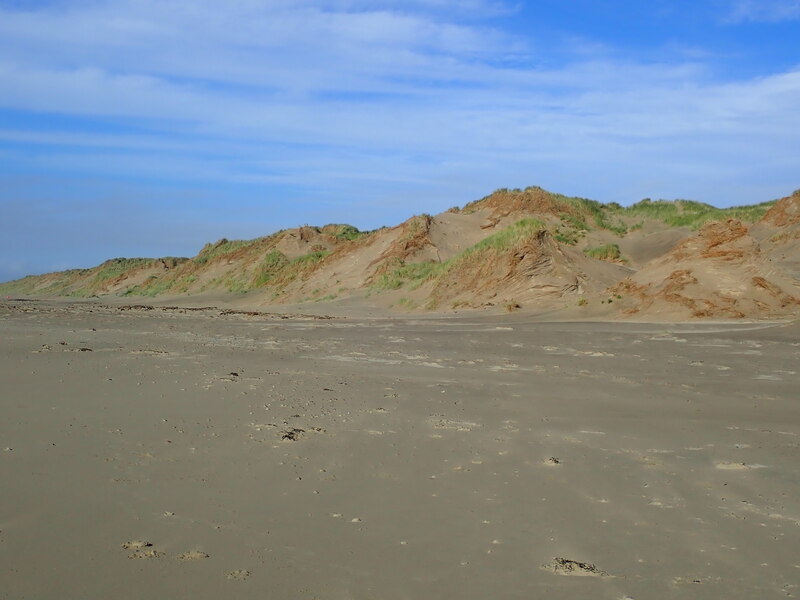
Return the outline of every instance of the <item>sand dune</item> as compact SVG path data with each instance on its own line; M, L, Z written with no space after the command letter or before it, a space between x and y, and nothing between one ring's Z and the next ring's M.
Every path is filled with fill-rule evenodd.
M259 311L285 305L311 312L346 310L356 306L386 314L480 310L489 312L520 311L530 314L559 314L562 319L757 319L792 318L798 314L800 291L800 193L772 202L723 210L692 201L642 201L630 207L566 197L533 186L524 190L498 190L486 197L437 215L417 215L397 226L364 233L349 225L306 226L282 231L254 240L223 240L205 245L195 258L113 259L93 268L30 277L0 285L1 294L32 297L135 297L147 302L203 302L205 298L227 296L224 301Z

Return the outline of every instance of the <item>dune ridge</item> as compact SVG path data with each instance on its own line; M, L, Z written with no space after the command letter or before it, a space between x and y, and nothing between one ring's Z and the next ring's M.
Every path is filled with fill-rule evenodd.
M114 258L94 267L27 277L0 285L0 293L42 297L196 298L211 293L227 295L251 307L306 304L335 305L354 301L403 312L481 309L499 311L555 311L586 318L782 318L796 314L800 305L800 190L780 200L722 210L699 202L643 200L629 207L560 195L535 186L521 190L500 189L481 199L436 215L417 215L396 226L365 232L346 224L292 228L252 240L221 240L205 245L194 258Z

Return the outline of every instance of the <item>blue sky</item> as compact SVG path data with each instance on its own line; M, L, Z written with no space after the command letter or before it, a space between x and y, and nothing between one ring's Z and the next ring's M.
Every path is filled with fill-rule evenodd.
M438 212L483 196L496 188L537 185L562 193L627 204L643 198L690 198L723 206L775 199L800 186L800 0L541 0L533 3L496 0L192 0L0 0L0 280L63 268L93 265L115 256L195 255L204 242L221 238L251 238L291 226L345 221L366 229L399 222L418 212Z

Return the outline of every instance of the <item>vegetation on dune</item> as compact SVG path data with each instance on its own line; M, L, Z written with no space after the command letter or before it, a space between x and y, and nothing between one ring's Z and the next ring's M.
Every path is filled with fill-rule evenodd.
M125 285L127 279L146 269L170 269L180 265L189 259L173 257L157 258L117 258L108 260L95 267L87 269L77 269L37 276L30 276L0 285L0 293L12 293L48 296L87 297L108 292L121 285ZM125 293L135 293L143 288L144 283L126 291ZM163 289L159 288L150 295L160 293ZM150 279L156 279L155 275Z
M523 189L514 189L502 188L481 199L466 205L462 212L469 214L485 208L491 208L494 214L505 215L520 211L527 211L544 215L551 215L559 219L562 224L554 235L563 243L574 245L584 232L594 228L605 229L621 236L627 234L627 227L615 210L619 205L606 205L594 200L578 197L572 197L549 192L537 186L533 186Z
M575 229L584 230L590 229L587 224L590 220L599 229L605 229L622 236L626 234L628 230L626 225L614 215L615 208L620 205L607 205L594 200L578 197L570 197L559 194L552 194L555 203L562 211L559 215L566 224L571 224Z
M223 238L214 243L208 243L204 245L197 257L192 260L198 264L203 264L217 257L232 253L246 246L253 244L263 238L258 238L255 240L230 240Z
M132 270L153 265L157 259L145 258L115 258L102 263L93 278L95 282L99 283L107 280L116 278L126 274Z
M610 261L617 261L621 260L621 252L618 245L613 243L596 247L583 249L586 255L596 259Z
M287 262L274 273L270 280L270 284L279 288L283 288L297 278L307 275L315 270L324 259L332 253L329 250L316 250Z
M578 231L587 231L590 229L586 222L583 218L567 213L561 213L559 217L564 225Z
M580 229L576 229L572 227L556 227L552 234L555 240L563 244L572 246L576 245L585 234L587 230Z
M336 239L344 241L355 241L369 234L369 232L363 232L354 226L347 224L339 224L335 225L330 225L326 226L321 230L326 232L329 231Z
M302 268L308 265L312 265L320 261L330 254L330 251L326 250L316 250L298 257L289 262L290 265L298 265Z
M131 287L123 292L122 296L135 296L154 297L167 292L177 293L186 293L191 285L198 279L196 273L190 273L177 276L164 273L151 275L142 283Z
M175 280L162 278L157 275L151 275L141 284L130 287L121 295L126 296L140 296L153 297L169 291L174 286Z
M541 220L534 218L526 218L518 221L512 225L501 230L487 237L471 247L466 249L452 260L455 261L475 253L490 249L500 250L513 247L521 241L528 238L539 231L547 229L547 225Z
M771 201L758 204L726 208L718 208L708 204L689 200L659 200L655 201L646 198L628 207L621 207L613 209L620 215L642 218L647 218L659 220L672 227L688 227L692 229L698 229L707 222L734 218L746 222L754 222L762 218L767 211L774 205L776 201Z
M399 289L407 284L411 283L411 289L415 289L442 270L444 263L429 261L414 263L408 263L400 261L396 266L381 274L370 288L375 291L383 291Z
M18 280L0 283L0 293L5 294L16 294L29 295L34 294L46 296L52 295L53 296L66 295L66 291L68 287L86 273L87 269L72 269L58 273L52 273L45 275L29 275Z
M272 249L265 256L259 265L252 285L256 288L262 287L270 283L279 271L290 262L285 255L276 249Z
M118 258L109 260L90 270L84 280L83 284L62 292L63 295L85 297L106 291L115 284L135 275L138 270L154 268L169 268L174 267L186 261L186 259L171 257L165 257L160 259L142 258ZM151 295L159 293L164 289L159 289ZM158 277L153 274L150 279ZM136 288L141 286L132 286Z
M623 237L628 231L641 228L645 219L659 220L672 227L688 227L695 230L710 221L734 218L747 222L756 222L777 202L771 201L753 205L724 208L689 200L654 200L647 198L626 208L615 202L605 204L597 201L580 197L572 197L547 191L535 186L524 189L501 188L481 199L466 205L462 212L468 214L489 206L496 211L506 207L515 210L528 210L557 217L561 222L553 236L562 243L573 245L582 237L583 233L592 229L604 229ZM635 217L638 221L630 226L625 224Z

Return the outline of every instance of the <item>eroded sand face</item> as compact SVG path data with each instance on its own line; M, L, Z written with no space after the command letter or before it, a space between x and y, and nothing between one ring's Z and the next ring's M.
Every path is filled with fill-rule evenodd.
M0 476L0 597L7 598L488 598L788 598L800 593L800 325L535 324L516 318L428 318L415 320L281 319L214 312L128 311L91 305L8 302L0 306Z

